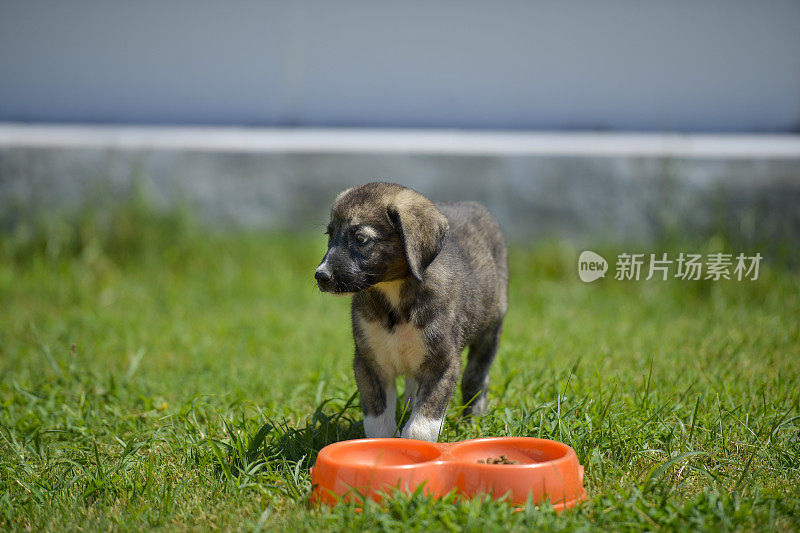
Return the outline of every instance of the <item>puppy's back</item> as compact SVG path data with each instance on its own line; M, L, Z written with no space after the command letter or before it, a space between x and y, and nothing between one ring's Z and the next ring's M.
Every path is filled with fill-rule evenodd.
M508 269L506 243L499 222L484 206L475 202L436 203L436 207L448 218L449 228L445 243L441 253L440 267L450 271L454 281L460 287L448 296L452 299L459 300L465 313L478 331L502 318L508 306Z
M479 203L470 201L460 202L436 203L436 207L445 215L449 223L448 237L456 242L469 256L470 261L478 261L481 265L490 256L494 262L493 268L501 279L502 284L507 286L508 276L507 253L505 238L500 225L496 218L489 210ZM481 270L489 266L483 264Z

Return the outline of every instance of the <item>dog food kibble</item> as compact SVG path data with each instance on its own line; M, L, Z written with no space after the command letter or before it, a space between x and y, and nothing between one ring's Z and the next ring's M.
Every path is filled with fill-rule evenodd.
M520 464L520 461L509 460L506 455L501 455L498 457L488 457L486 460L480 459L476 462L483 464L508 464L506 465L515 464Z

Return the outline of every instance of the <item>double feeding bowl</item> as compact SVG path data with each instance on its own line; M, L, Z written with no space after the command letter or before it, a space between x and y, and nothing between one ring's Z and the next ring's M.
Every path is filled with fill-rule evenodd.
M469 498L483 494L498 498L506 497L513 505L525 505L530 499L535 505L548 500L557 511L570 508L586 498L583 482L584 468L579 464L575 451L565 444L552 440L524 437L498 437L467 440L453 443L432 443L418 440L391 438L350 440L328 445L320 451L310 474L314 487L311 500L332 505L341 500L358 502L367 497L379 502L396 488L411 493L422 487L422 493L440 498L455 489L459 495Z

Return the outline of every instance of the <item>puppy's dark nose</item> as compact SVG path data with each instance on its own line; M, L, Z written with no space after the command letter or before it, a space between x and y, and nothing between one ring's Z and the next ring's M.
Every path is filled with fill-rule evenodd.
M324 283L330 281L331 277L331 273L326 270L322 269L317 269L315 273L315 278L316 280Z

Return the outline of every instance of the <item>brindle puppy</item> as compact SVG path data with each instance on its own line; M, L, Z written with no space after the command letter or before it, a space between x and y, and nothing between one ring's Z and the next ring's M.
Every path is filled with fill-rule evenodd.
M490 366L496 353L507 302L508 269L505 241L498 222L481 204L470 202L436 204L411 189L388 183L369 183L345 191L336 198L331 213L328 250L314 275L321 291L352 295L352 319L355 344L354 370L363 408L366 437L392 437L396 432L396 377L405 376L406 394L412 413L402 432L401 437L436 441L461 371L461 352L469 345L469 355L461 386L466 415L480 415L485 411Z

